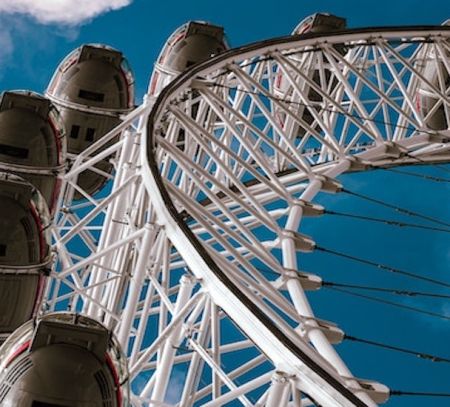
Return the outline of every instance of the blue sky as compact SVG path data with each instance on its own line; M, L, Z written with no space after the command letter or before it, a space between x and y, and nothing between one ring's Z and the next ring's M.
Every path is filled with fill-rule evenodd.
M231 46L236 46L266 38L288 34L303 17L318 11L330 12L347 18L349 27L397 25L419 25L438 24L450 17L450 2L434 0L418 1L381 0L370 2L352 0L332 1L317 0L309 1L279 0L275 2L231 0L214 2L205 0L170 1L133 0L130 5L75 24L59 23L39 23L34 16L8 13L10 0L0 0L0 90L27 89L43 92L56 66L67 53L82 43L106 43L124 51L135 73L138 99L143 97L154 62L165 40L182 23L196 18L224 26ZM450 258L448 251L449 234L405 229L398 230L385 226L327 216L304 224L306 233L312 235L319 244L389 264L396 267L449 281L447 264ZM319 317L337 322L348 334L449 357L450 322L393 308L322 289L310 296ZM342 355L357 376L381 381L392 388L404 390L450 392L448 364L439 364L354 343L344 343L338 347ZM369 174L357 174L343 177L347 188L442 219L450 219L449 190L444 184L379 171ZM323 275L329 280L351 283L398 287L411 290L440 291L434 287L390 275L326 255L313 254L303 258L304 270ZM330 209L412 221L381 208L343 196L331 197L323 195L318 200ZM393 297L392 300L450 315L450 304L441 300ZM387 405L394 407L426 405L438 407L449 406L449 399L426 399L405 397L392 399ZM436 167L418 167L409 169L418 173L450 178L449 174ZM130 0L115 0L115 4L125 4Z
M354 0L332 1L317 0L311 1L280 0L276 2L231 0L218 2L205 0L179 1L165 1L133 0L131 5L76 25L38 24L35 19L18 14L9 14L3 11L2 3L46 3L46 0L0 0L0 21L2 28L0 35L0 88L31 88L37 91L44 90L54 69L64 55L80 44L88 42L107 43L123 51L130 61L137 78L137 95L142 96L146 89L150 71L162 45L172 31L187 20L196 19L206 20L225 27L231 45L236 46L266 38L288 34L303 17L318 11L325 11L346 17L350 27L418 24L439 24L450 16L450 3L438 0L420 1L380 0L371 4ZM62 0L77 5L86 1ZM102 3L113 2L113 0L95 0ZM126 3L132 0L115 0Z

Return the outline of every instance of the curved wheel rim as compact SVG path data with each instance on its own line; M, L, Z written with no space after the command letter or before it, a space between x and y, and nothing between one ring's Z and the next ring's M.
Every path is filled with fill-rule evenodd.
M135 207L133 227L126 225L120 232L126 242L104 254L104 258L117 256L117 251L126 247L132 259L121 285L111 285L112 273L103 265L104 275L96 280L92 276L102 256L95 257L96 247L82 265L87 270L80 280L75 308L103 320L116 331L129 352L135 403L158 405L166 399L171 382L158 380L158 376L175 372L173 366L200 354L196 367L209 362L215 373L208 376L212 383L201 383L202 373L191 379L189 404L212 397L225 401L222 388L236 366L226 368L220 365L219 348L234 345L216 342L216 354L211 336L217 335L225 312L252 341L234 347L251 347L265 368L249 370L254 375L247 379L249 391L271 384L269 391L260 392L261 401L269 405L280 393L286 402L300 397L300 391L324 405L367 405L372 403L342 363L339 374L329 365L336 363L335 355L319 355L292 326L307 326L307 337L317 335L315 346L332 352L312 315L305 314L306 302L300 305L295 301L303 300L301 281L290 272L299 270L296 251L291 248L295 240L306 250L312 243L297 234L303 213L317 208L305 207L319 190L340 188L333 180L340 172L365 170L368 162L372 167L428 162L447 162L446 133L426 130L419 112L411 104L411 95L423 81L410 57L421 47L439 47L446 52L449 31L440 27L349 32L327 37L313 36L268 41L226 53L187 72L164 90L148 119L148 134L127 159L133 169L116 187L133 182L130 190L111 198L111 204L126 195L128 209ZM314 87L307 79L315 63L291 57L300 53L327 60L321 70L331 69L339 73L331 75L339 84L331 95L340 97L341 110L352 112L339 122L336 103L326 97L326 115L311 111L316 127L306 128L308 143L289 134L294 125L307 127L293 117L296 111L283 105L283 96L271 84L281 71L286 79L291 75L290 89L303 106L308 104L308 95L293 86L295 75ZM380 58L387 57L380 74L376 74L376 63L366 83L362 74L347 66L345 58L333 49L333 44L351 43L353 62L370 60L368 49ZM158 364L164 351L164 331L175 335L170 323L177 315L184 324L177 332L178 340L164 370ZM128 128L132 138L144 132L149 108L145 105L126 120L120 130ZM388 141L383 136L387 125L373 122L378 114L392 121L392 110L396 121ZM323 120L335 121L331 128L352 128L354 137L338 139ZM228 381L232 396L247 404L246 389ZM265 138L259 154L248 154L254 146L244 143L246 132L253 135L253 144L259 146L256 140ZM293 281L289 299L278 290L286 287L286 281L273 284L282 274ZM203 322L211 333L206 337L192 333L187 327L199 327ZM191 159L200 151L210 159L206 171L201 161ZM62 271L65 280L78 269L67 264ZM180 139L180 128L184 129L185 149L174 146ZM146 244L150 249L151 259L139 260ZM65 294L53 289L55 308ZM274 249L277 237L286 242L286 249ZM229 142L223 133L245 132ZM399 74L384 78L390 67L389 60ZM438 96L447 92L439 83L433 90ZM130 305L130 293L134 284L136 302ZM378 102L368 102L364 92L378 98ZM146 302L150 283L155 297ZM223 246L233 254L234 264L224 252ZM287 214L294 209L301 214L292 215L285 223ZM219 218L222 230L218 232L214 217ZM283 124L279 117L291 119L291 125ZM378 104L371 118L370 103ZM125 141L115 149L123 154ZM258 262L247 260L258 255L263 259ZM192 107L196 102L198 112L194 118ZM237 83L245 97L233 89ZM265 235L256 229L258 225L266 229ZM384 86L376 92L379 78ZM349 106L362 102L359 110ZM209 323L208 311L216 315ZM182 277L187 264L189 277ZM272 132L286 133L272 138ZM81 234L87 223L73 235ZM228 303L237 298L239 306ZM231 264L231 273L222 271ZM152 325L156 334L147 333ZM278 275L266 273L268 267ZM300 359L298 350L307 356ZM272 375L273 368L282 372ZM219 176L213 168L220 168Z

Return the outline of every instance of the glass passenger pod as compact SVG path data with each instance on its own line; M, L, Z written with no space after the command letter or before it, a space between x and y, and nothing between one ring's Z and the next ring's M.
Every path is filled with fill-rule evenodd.
M298 35L328 33L346 29L346 19L326 13L317 13L303 19L293 30L292 35ZM277 98L291 100L294 95L294 89L289 80L279 69L276 69L274 79L274 92ZM336 81L335 78L331 79L331 71L325 68L324 75L321 79L320 71L313 66L310 66L308 75L318 86L324 88L324 84L330 90L334 89L332 83ZM313 125L314 118L310 110L300 103L297 113L307 125ZM308 65L309 52L304 53L300 52L289 56L296 64L300 64L304 67ZM308 96L308 104L321 106L322 101L322 96L313 89L309 89ZM305 130L291 122L285 130L291 132L298 133L298 136L302 136ZM286 118L284 113L277 111L276 116L278 121L283 128L285 127ZM339 44L334 47L342 54L345 54L346 50L344 46ZM302 90L308 90L309 85L300 83L299 86ZM325 83L320 82L325 81Z
M104 45L93 44L80 47L67 56L65 60L61 63L53 77L46 93L59 109L62 120L67 130L67 148L69 155L69 159L74 158L88 147L101 139L121 122L120 115L129 112L134 106L134 77L127 61L119 51ZM96 164L94 170L87 170L79 175L77 184L88 194L92 195L102 188L107 181L113 168L108 157ZM114 138L96 151L102 151L118 139ZM75 199L83 198L81 193L75 192Z
M105 45L97 44L89 44L80 47L73 51L61 62L51 80L46 93L48 97L58 105L89 111L102 112L117 115L128 112L134 108L134 76L127 61L121 52Z
M163 48L153 71L149 86L148 95L156 97L164 87L168 85L176 76L185 71L193 65L204 61L214 56L223 52L229 48L225 36L223 27L216 26L205 22L197 21L191 21L178 28L168 39ZM186 144L186 136L184 128L180 128L175 140L171 140L178 148L184 151ZM192 100L186 103L191 103L190 112L191 117L195 120L199 109L199 104L195 99L199 97L195 91L191 94ZM211 111L203 114L205 120L213 123L215 116Z
M71 313L52 313L27 323L16 330L0 348L0 405L13 406L54 406L78 406L85 405L102 407L106 405L112 407L128 406L129 394L128 369L126 358L111 332L99 323L89 318Z
M51 264L49 227L50 219L46 203L38 191L29 183L18 176L6 173L0 173L0 225L0 342L19 326L34 316L38 312Z
M9 91L0 94L0 170L13 172L23 177L34 185L43 194L51 213L53 213L60 188L61 182L60 177L65 170L66 148L65 134L57 111L48 99L36 93L28 91Z
M441 96L437 93L435 89L440 90L445 94L450 86L450 75L448 61L450 57L450 51L445 51L445 57L434 48L432 44L424 43L421 53L418 54L418 67L424 77L429 83L419 79L419 84L416 96L416 106L422 117L426 128L434 130L445 130L450 128L450 106L446 104ZM450 26L450 20L446 20L442 25L446 26ZM445 62L443 58L448 59Z
M151 96L156 96L171 80L191 66L221 53L229 48L225 36L223 27L222 27L199 21L191 21L178 28L169 38L165 44L159 56L153 72L148 91Z
M346 19L341 17L335 16L328 13L315 13L315 14L308 16L299 23L292 32L291 35L302 35L310 33L326 33L343 30L346 28ZM282 92L288 85L287 80L283 78L283 74L279 73L276 75L275 86L275 91ZM291 55L292 59L299 59L295 55Z

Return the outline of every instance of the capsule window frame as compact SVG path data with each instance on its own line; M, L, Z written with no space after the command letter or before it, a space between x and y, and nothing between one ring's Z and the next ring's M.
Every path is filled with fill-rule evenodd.
M81 127L81 126L74 124L71 127L70 133L69 136L72 139L78 139L80 133Z
M90 142L94 142L95 140L96 129L88 127L87 129L86 127L85 137L85 141Z

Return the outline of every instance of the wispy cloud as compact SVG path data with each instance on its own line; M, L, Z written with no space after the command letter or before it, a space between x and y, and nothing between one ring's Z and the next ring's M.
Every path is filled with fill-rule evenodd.
M0 61L4 62L8 60L12 53L13 49L13 42L12 37L10 31L3 28L4 29L0 30ZM4 28L5 25L1 18L0 20L3 24L2 25Z
M167 406L175 405L179 401L183 391L186 379L186 372L176 369L174 369L171 376L168 388L165 399L165 402Z
M102 14L123 8L131 4L133 0L0 0L0 81L4 78L7 71L19 68L23 75L36 78L42 76L42 72L36 66L37 55L42 61L42 55L49 52L59 39L64 39L68 41L74 41L77 37L81 26Z
M90 20L98 15L130 5L133 0L37 0L0 0L0 13L9 14L20 14L29 16L37 20L39 23L46 24L77 25Z

